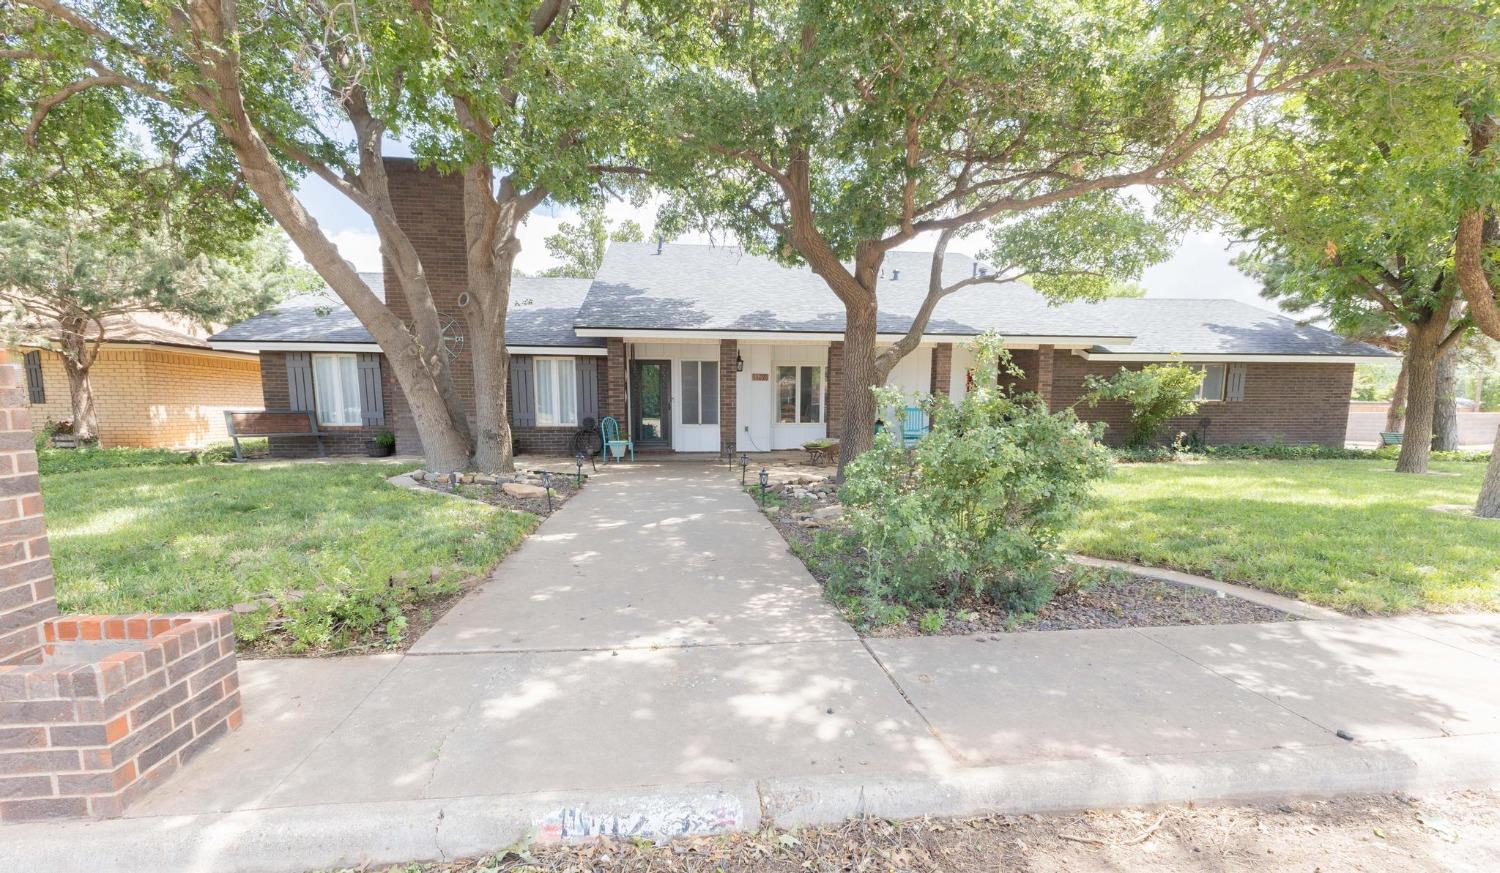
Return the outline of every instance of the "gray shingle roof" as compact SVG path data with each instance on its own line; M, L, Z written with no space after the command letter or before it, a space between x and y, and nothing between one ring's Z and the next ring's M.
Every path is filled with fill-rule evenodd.
M210 342L294 342L368 344L375 342L364 326L338 297L330 290L290 298L255 316L230 326L211 337ZM360 276L380 299L384 300L384 274L379 272L360 272Z
M369 344L375 342L364 326L331 291L289 299L260 314L225 329L210 339L215 342L291 342ZM591 282L586 279L516 277L512 284L512 300L507 322L507 344L516 346L603 347L604 339L576 337L572 322ZM359 273L376 294L384 299L383 273Z
M633 330L744 331L835 333L844 330L844 309L823 281L807 268L789 268L730 246L667 244L658 255L656 243L613 243L575 322L581 328ZM1384 351L1260 309L1224 299L1136 299L1054 305L1024 284L967 287L938 303L926 333L932 335L970 336L992 330L1014 340L1029 337L1136 338L1134 342L1107 342L1096 349L1115 352L1209 354L1386 355ZM897 251L886 256L877 327L883 333L904 333L925 294L931 254ZM944 268L945 284L973 275L975 260L962 254L948 254Z
M733 247L671 244L658 255L656 243L613 243L578 315L579 328L660 329L712 331L842 332L845 310L822 279L806 268L789 268ZM1008 336L1128 336L1086 309L1065 309L1049 306L1043 297L1020 286L976 286L942 300L930 321L927 334L975 335L992 329ZM883 333L905 332L925 295L930 261L929 253L897 251L886 256L876 327ZM952 282L973 275L974 259L952 253L945 258L944 282Z
M1111 299L1093 304L1070 304L1066 306L1088 306L1136 336L1130 344L1109 343L1094 347L1096 351L1119 353L1276 355L1393 356L1390 352L1368 344L1351 341L1327 330L1299 323L1291 318L1228 299Z

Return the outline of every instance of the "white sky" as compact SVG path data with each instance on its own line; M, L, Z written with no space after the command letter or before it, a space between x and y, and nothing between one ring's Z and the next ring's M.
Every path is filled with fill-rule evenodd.
M1172 259L1148 270L1141 281L1149 297L1176 298L1230 298L1274 312L1276 305L1259 297L1259 285L1233 267L1227 239L1215 233L1197 232L1185 237ZM312 177L303 182L301 194L304 203L346 257L364 272L382 269L378 240L366 215L320 181ZM531 215L521 233L522 250L515 265L531 275L555 263L545 250L543 239L556 231L560 222L576 218L576 210L544 207ZM622 202L610 202L605 212L613 221L632 217L646 230L648 240L654 225L654 206L637 208ZM970 251L982 241L977 237L953 242L953 249ZM919 238L903 247L914 250L932 250L932 240ZM708 242L707 237L679 237L678 242Z

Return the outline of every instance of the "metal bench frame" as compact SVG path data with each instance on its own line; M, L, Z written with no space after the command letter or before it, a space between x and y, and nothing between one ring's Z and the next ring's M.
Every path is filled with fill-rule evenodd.
M248 410L232 411L228 410L224 412L227 430L234 447L236 460L245 460L240 443L240 438L300 437L307 436L317 438L318 457L327 457L323 441L326 435L318 429L314 412L310 410L268 409L266 410ZM305 414L309 430L296 432L250 433L238 434L234 422L234 416L249 414Z

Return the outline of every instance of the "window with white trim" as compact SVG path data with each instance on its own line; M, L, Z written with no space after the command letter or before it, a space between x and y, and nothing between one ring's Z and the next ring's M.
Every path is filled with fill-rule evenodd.
M699 424L706 425L718 425L719 389L719 364L715 361L681 361L682 381L682 424L687 425Z
M819 365L777 365L776 370L776 400L777 422L782 424L819 423L823 422L824 398L824 367Z
M1194 399L1200 402L1220 402L1225 400L1225 395L1227 364L1205 364L1194 367L1204 373L1204 378Z
M576 362L574 358L548 357L535 357L532 362L535 393L536 422L538 426L571 426L577 424L577 385Z
M361 400L357 354L328 354L316 353L311 355L315 404L319 424L334 426L358 426L362 425Z

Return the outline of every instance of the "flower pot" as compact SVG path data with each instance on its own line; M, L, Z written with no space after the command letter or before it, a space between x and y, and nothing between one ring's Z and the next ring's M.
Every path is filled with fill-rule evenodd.
M389 443L380 442L373 438L366 440L367 455L370 457L386 457L394 454L394 445Z

